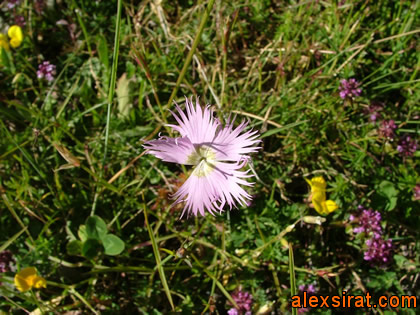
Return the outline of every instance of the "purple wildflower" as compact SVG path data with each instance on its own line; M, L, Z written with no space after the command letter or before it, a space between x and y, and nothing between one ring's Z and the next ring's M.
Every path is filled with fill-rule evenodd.
M16 15L14 18L15 22L15 24L21 27L22 29L26 24L26 22L24 16L20 15Z
M40 15L43 11L45 6L45 1L43 0L36 0L34 4L35 11Z
M12 9L18 5L19 5L20 1L21 0L8 0L6 5L8 9Z
M358 209L363 211L357 216L351 215L349 221L356 222L360 225L352 230L355 234L365 232L365 244L367 247L364 253L364 260L369 261L374 265L383 265L389 262L392 249L392 239L384 240L383 237L383 233L382 228L380 224L381 220L381 216L379 212L371 209L366 210L361 206L359 205Z
M385 240L381 237L376 238L369 239L364 243L367 245L367 249L364 254L364 260L369 261L373 264L383 265L389 262L391 257L392 247L392 239Z
M345 79L341 80L339 89L339 93L341 98L344 99L348 98L351 99L355 98L356 96L360 96L360 95L362 91L360 87L359 89L359 83L353 78L352 78L348 80Z
M215 211L222 212L224 207L227 203L231 209L239 204L245 207L247 199L251 201L252 197L239 185L252 186L246 179L254 176L247 171L240 171L247 163L250 153L257 152L259 147L254 146L259 143L257 131L249 131L243 132L247 125L245 121L235 128L232 121L228 120L226 126L222 127L220 121L213 117L213 112L208 106L202 109L197 99L195 107L191 100L186 99L186 115L177 104L176 107L178 114L172 113L179 125L168 125L174 130L179 132L181 136L176 138L162 137L156 140L146 142L144 146L149 153L167 162L178 163L186 165L192 165L194 169L189 177L173 196L176 200L175 204L186 202L181 217L185 213L204 216L206 210L213 215Z
M44 78L48 81L50 82L54 80L54 76L56 73L56 66L52 64L51 65L49 61L45 61L38 66L37 77L40 79Z
M253 299L252 295L248 292L243 291L240 289L230 295L236 303L240 309L232 308L228 311L228 315L241 315L245 314L246 315L251 314L251 309L253 301Z
M301 296L303 299L303 293L306 292L308 298L318 293L316 292L318 291L315 285L316 284L312 284L306 285L308 284L302 284L304 285L299 285L298 290L299 288L298 295ZM311 308L309 307L305 308L303 307L298 309L298 313L305 313L309 311L310 311Z
M376 122L381 116L380 111L384 110L383 109L383 104L378 102L372 102L372 104L366 108L365 113L365 114L369 115L369 120L372 122Z
M233 308L232 308L228 310L228 315L239 315L239 313L237 309Z
M411 137L407 135L403 137L402 137L399 142L397 147L398 153L399 151L402 156L406 157L414 155L417 149L417 142L416 140L411 138Z
M362 211L357 217L353 215L350 216L350 221L357 222L358 226L353 229L353 232L357 234L361 233L365 233L367 235L371 234L375 235L379 235L382 233L381 220L381 214L377 211L370 209L364 209L361 205L357 208Z
M388 139L392 139L395 137L395 133L394 132L397 127L394 121L395 120L385 120L381 122L381 125L379 129L379 134L383 137Z
M414 192L414 199L416 200L420 200L420 184L416 184L416 185L413 190Z
M15 262L13 258L12 254L10 251L6 250L7 251L0 252L0 271L1 273L10 271L10 265Z
M314 284L308 284L310 285L304 284L299 286L298 288L300 292L306 291L308 295L312 295L316 294L317 290Z

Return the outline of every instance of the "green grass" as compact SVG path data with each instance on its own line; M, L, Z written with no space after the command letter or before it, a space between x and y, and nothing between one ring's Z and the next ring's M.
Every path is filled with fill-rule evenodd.
M404 159L397 150L398 138L406 133L419 140L419 62L417 44L419 33L419 1L185 1L77 1L51 2L38 14L32 1L24 1L11 11L1 4L0 27L4 34L19 14L26 19L22 46L2 53L0 61L0 249L13 252L15 270L0 274L0 309L6 313L26 311L59 312L79 310L88 313L224 313L236 303L232 296L239 288L253 295L253 313L268 309L276 314L291 313L290 298L300 285L315 283L320 294L340 294L344 290L359 296L367 291L374 295L418 295L419 202L413 199L413 188L419 181L418 152ZM212 104L220 121L236 116L236 124L245 119L261 134L262 150L253 155L252 168L258 176L249 192L254 196L253 205L216 216L179 219L182 208L172 205L170 197L190 170L144 154L143 141L173 133L165 124L173 122L174 101L183 106L184 97L200 97L201 105ZM384 269L363 261L364 237L353 233L349 218L361 204L381 212L384 235L393 240L393 259ZM90 244L97 255L88 258L68 248L71 240L84 247L82 227L93 213L106 221L108 231L124 241L125 249L117 255L105 255L100 244ZM306 223L318 214L309 206L306 179L321 175L327 180L327 196L340 206L321 225ZM46 288L21 294L13 285L14 271L33 265L48 282ZM338 89L341 79L355 78L361 83L362 95L352 100L341 100ZM37 65L46 59L58 67L53 83L36 77ZM394 119L398 127L394 141L385 140L378 131L382 120ZM370 122L366 109L376 101L384 105L377 123ZM63 156L56 148L57 143L67 149ZM377 311L384 314L394 311L389 307Z

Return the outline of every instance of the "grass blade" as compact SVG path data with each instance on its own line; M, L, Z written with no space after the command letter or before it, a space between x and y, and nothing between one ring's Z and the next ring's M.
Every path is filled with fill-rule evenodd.
M291 243L289 243L289 270L290 280L291 296L297 295L296 294L296 283L295 279L294 262L293 249ZM292 313L293 315L297 315L297 310L296 308L292 308Z
M189 51L182 69L180 75L179 75L174 88L167 104L167 108L169 108L175 97L181 83L184 78L186 71L192 60L192 58L194 54L200 40L205 25L210 14L212 8L214 4L215 0L210 0L206 8L204 13L197 33L195 37L190 51Z
M9 245L15 241L21 234L27 230L27 227L24 227L22 230L17 233L7 240L4 244L0 246L0 252L1 252L7 249Z
M149 224L146 206L145 204L143 205L144 209L144 213L145 221L150 238L152 245L154 254L156 261L157 267L162 284L165 292L168 298L170 304L172 308L172 310L174 310L174 306L171 294L169 289L164 271L164 269L162 265L160 254L158 246L152 230Z
M115 90L117 70L118 63L119 49L120 36L121 20L121 14L122 0L118 0L117 9L117 15L115 35L114 43L113 60L112 64L110 81L108 93L108 98L107 115L105 133L105 145L103 161L102 165L104 166L106 161L109 136L110 115L111 111L111 105L113 101Z

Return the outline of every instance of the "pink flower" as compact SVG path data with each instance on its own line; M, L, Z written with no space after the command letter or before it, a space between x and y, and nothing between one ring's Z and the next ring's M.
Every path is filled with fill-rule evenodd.
M416 184L416 185L413 190L414 192L414 199L416 200L420 200L420 184Z
M48 81L50 82L54 80L54 76L56 73L56 66L52 64L48 61L44 61L43 63L39 64L37 73L37 77L40 79L44 78Z
M245 206L252 198L240 185L253 186L246 179L254 175L248 175L249 171L240 171L248 162L250 153L256 152L260 148L255 146L259 141L257 131L244 131L248 124L243 122L234 128L233 121L228 120L226 126L222 127L221 122L213 117L213 112L208 106L202 110L197 98L195 107L191 100L186 99L186 115L177 104L176 107L178 114L172 113L179 125L169 125L173 130L179 132L181 136L175 138L161 137L157 140L148 141L144 145L148 152L164 161L193 166L193 171L186 181L173 196L176 200L174 204L186 202L181 217L186 213L205 216L205 210L214 215L215 211L222 212L226 202L230 209L238 204Z
M394 120L385 120L381 122L381 125L379 129L379 134L383 137L389 139L393 139L395 136L395 132L394 132L397 127Z
M353 78L352 78L348 80L345 79L341 80L339 88L339 94L342 99L346 99L347 98L352 99L356 97L361 95L362 89L358 87L360 84Z

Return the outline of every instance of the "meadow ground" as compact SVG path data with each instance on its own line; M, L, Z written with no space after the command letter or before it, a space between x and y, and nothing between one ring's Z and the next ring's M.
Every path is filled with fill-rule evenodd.
M165 1L5 0L0 3L0 295L0 313L119 314L166 314L171 312L221 314L339 313L349 309L291 308L292 295L314 295L371 294L376 303L380 295L419 295L419 215L420 185L418 159L419 117L419 1L385 0L191 1ZM228 165L242 165L253 177L246 180L256 184L245 188L253 200L213 215L181 215L185 204L173 205L171 197L189 179L197 179L186 198L204 198L206 194L218 201L236 188L232 174L220 176L217 187L199 186L212 174L220 174L213 149L193 141L198 154L208 154L192 166L165 162L151 154L145 154L144 141L180 135L166 124L179 125L171 113L177 102L185 111L185 97L210 105L220 124L249 122L243 133L256 129L261 149L248 155L239 149L239 136L227 144L238 153ZM415 309L393 304L372 309L354 309L350 312L389 314L397 311L415 315ZM191 121L194 131L206 126L205 122ZM178 159L178 151L168 150L166 159ZM207 130L201 137L213 135Z

